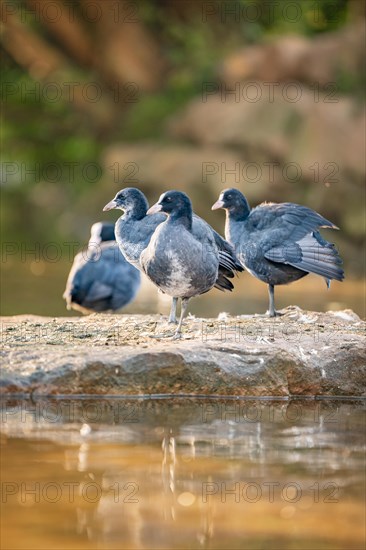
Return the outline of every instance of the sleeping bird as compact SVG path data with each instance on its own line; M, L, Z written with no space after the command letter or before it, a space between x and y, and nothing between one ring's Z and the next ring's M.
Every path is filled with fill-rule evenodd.
M93 225L91 229L91 236L86 250L79 253L75 256L63 296L67 304L67 309L74 309L86 314L94 312L115 311L125 306L134 299L140 286L140 272L123 258L115 239L114 224L104 222L100 222Z

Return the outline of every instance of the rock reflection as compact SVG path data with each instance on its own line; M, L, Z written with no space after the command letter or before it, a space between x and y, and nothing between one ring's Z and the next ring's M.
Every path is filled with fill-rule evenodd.
M3 481L8 484L3 499L3 527L8 548L20 548L20 525L24 518L22 511L27 505L27 529L32 547L51 548L55 532L61 533L63 548L225 548L230 547L270 549L274 547L361 548L365 512L362 491L364 480L364 401L286 401L173 399L169 400L93 400L101 412L93 421L85 415L87 401L68 402L42 400L42 407L25 401L3 400L2 449ZM40 499L22 495L21 483L34 491L38 483ZM54 488L43 489L50 483L61 488L61 499L51 503ZM50 420L48 405L55 413L55 403L60 412L56 422ZM126 422L133 407L139 422ZM42 531L38 526L42 517Z
M175 521L175 476L176 454L175 440L171 433L171 429L168 435L164 436L162 443L162 449L163 455L161 473L162 479L163 497L164 503L163 507L164 515L164 519L170 517Z

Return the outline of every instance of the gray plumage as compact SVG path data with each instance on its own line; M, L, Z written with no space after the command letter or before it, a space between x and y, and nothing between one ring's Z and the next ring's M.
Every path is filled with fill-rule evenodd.
M76 255L68 278L66 288L63 296L66 301L68 309L74 309L85 313L108 311L115 311L125 306L134 299L140 286L140 273L126 261L119 249L114 237L114 225L105 222L92 225L91 236L87 249Z
M277 315L274 305L274 286L291 283L305 276L310 272L325 277L328 287L331 279L343 281L344 273L340 266L342 261L334 245L325 240L317 230L322 227L337 229L335 225L316 212L306 207L291 203L264 203L251 210L247 201L240 191L233 189L227 189L222 192L218 200L212 208L224 208L226 212L226 220L225 235L227 239L233 246L240 262L251 274L269 285L270 303L270 316Z
M149 207L147 199L141 191L135 188L125 188L118 192L112 201L105 206L104 211L116 208L124 211L123 215L117 220L115 228L116 238L121 251L127 260L137 268L144 272L140 262L141 253L148 247L151 238L158 226L167 219L165 214L158 212L147 216L147 211ZM236 257L231 245L224 239L206 222L200 217L193 214L192 227L192 233L199 240L205 241L208 232L216 244L215 252L219 257L219 271L215 283L215 287L221 290L231 290L233 286L229 279L233 277L236 271L242 271L242 267ZM169 321L176 322L176 301L173 300ZM210 254L211 247L205 251Z
M140 256L142 252L148 245L152 235L158 225L166 220L166 216L161 213L149 216L146 215L149 205L145 196L138 188L126 188L119 191L114 198L103 209L103 211L108 211L112 209L119 209L123 210L123 215L116 221L115 228L116 239L122 253L127 260L138 269L141 270L140 261Z
M169 191L160 196L159 200L147 213L153 215L160 210L168 214L166 221L158 225L147 248L141 254L140 263L143 270L152 282L165 293L176 299L181 298L182 302L181 314L175 337L180 337L182 323L189 299L207 292L215 286L222 290L234 288L232 284L220 271L220 251L216 243L214 234L209 225L196 220L196 231L194 225L192 207L189 197L184 193L176 191ZM225 270L230 271L234 258L225 253Z

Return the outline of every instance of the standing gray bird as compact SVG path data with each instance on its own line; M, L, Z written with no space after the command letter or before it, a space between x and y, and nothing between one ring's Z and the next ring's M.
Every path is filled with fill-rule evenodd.
M295 281L311 273L325 277L328 288L332 279L343 281L344 273L340 267L342 261L334 245L326 241L317 230L322 227L338 229L335 225L310 208L291 203L264 203L251 210L247 200L238 189L227 189L222 191L216 203L212 206L212 210L222 208L226 210L225 237L233 246L239 260L249 273L269 285L269 317L280 315L275 309L274 300L274 287Z
M193 230L194 225L191 201L186 194L178 191L168 191L160 196L159 201L147 211L147 215L155 215L159 212L164 212L169 216L163 223L159 224L151 238L148 246L141 254L140 263L143 270L151 281L166 294L182 301L180 320L173 338L180 338L182 322L187 308L189 299L207 292L215 286L222 290L232 290L233 284L220 271L220 252L209 224L201 224L198 231ZM232 258L225 268L232 275L235 269L235 262Z
M91 229L91 236L86 250L81 252L76 255L68 278L66 287L63 297L66 301L68 309L75 309L85 314L110 310L115 311L125 306L134 299L140 286L140 273L123 257L115 240L114 224L104 222L100 222L93 225Z
M115 227L116 239L122 253L129 262L137 268L143 271L140 261L141 254L148 247L151 238L157 227L166 220L166 214L159 212L147 215L149 204L144 194L138 188L126 188L119 191L114 198L102 210L107 211L114 209L121 209L124 213L117 221ZM198 239L208 231L212 233L219 255L219 274L215 287L222 289L231 289L232 285L228 279L233 277L235 272L243 270L239 262L236 258L232 246L224 239L206 222L198 216L193 214L192 232ZM177 323L176 316L177 297L173 296L169 319L169 323Z

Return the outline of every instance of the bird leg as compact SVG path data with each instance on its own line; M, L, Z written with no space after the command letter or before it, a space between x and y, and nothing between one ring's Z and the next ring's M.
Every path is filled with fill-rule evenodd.
M275 309L274 300L274 285L269 284L268 288L269 290L269 310L268 312L270 317L275 317L283 315Z
M182 322L188 306L189 298L182 298L181 301L181 311L179 323L177 328L173 337L173 339L177 339L181 338L181 332Z
M149 337L153 338L161 339L165 338L180 339L182 335L181 331L183 319L185 315L188 305L189 299L186 298L181 300L181 311L179 323L173 335L171 333L169 334L153 335ZM172 316L172 311L175 315L176 311L176 307L178 298L173 298L172 303L171 314L169 320L170 320Z
M177 324L177 320L176 315L177 304L178 298L174 297L172 298L170 314L169 316L168 323Z
M170 314L169 316L168 323L172 323L177 324L176 313L178 298L174 297L172 298ZM151 338L161 339L168 338L178 338L181 336L176 336L178 330L180 327L181 323L180 321L180 325L176 328L178 329L173 333L169 332L170 333L160 334L150 335Z

